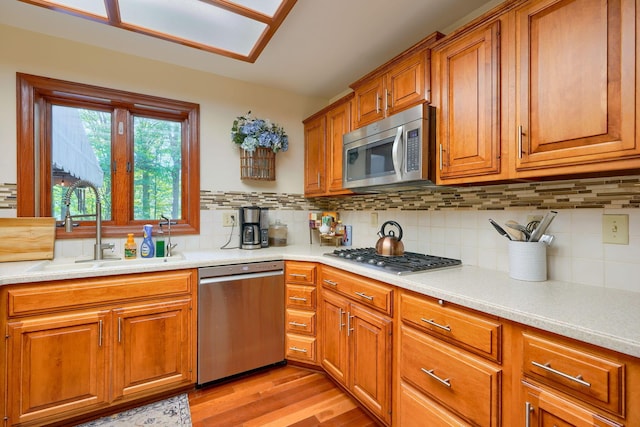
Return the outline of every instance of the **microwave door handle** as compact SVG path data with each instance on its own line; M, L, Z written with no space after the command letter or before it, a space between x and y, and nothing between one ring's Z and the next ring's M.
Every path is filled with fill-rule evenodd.
M397 174L402 175L402 166L401 145L402 138L403 132L403 126L398 126L397 133L395 139L393 143L392 154L392 158L393 164Z

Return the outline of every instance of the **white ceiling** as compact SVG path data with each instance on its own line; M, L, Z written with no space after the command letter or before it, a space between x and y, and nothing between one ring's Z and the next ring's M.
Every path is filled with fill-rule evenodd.
M492 6L500 0L299 0L255 63L247 63L72 16L13 0L0 0L0 23L130 54L285 90L304 95L331 99L347 90L349 84L435 31L447 31Z

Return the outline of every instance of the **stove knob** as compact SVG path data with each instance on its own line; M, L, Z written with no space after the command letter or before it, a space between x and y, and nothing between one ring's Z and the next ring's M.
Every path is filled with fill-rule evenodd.
M368 264L376 264L376 260L374 259L370 259L366 262L368 262Z
M345 254L347 255L342 255L347 259L351 259L352 257L352 255L350 254Z
M360 262L364 261L364 257L360 255L361 256L358 256L354 259L359 262Z
M381 260L382 261L379 261L375 264L378 266L383 267L385 264L385 262Z

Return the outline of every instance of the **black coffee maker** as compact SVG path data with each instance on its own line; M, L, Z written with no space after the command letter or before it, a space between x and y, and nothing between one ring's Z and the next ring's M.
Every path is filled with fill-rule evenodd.
M260 218L261 208L254 206L244 207L239 208L240 230L240 247L243 249L258 249L262 247L261 242L261 223Z

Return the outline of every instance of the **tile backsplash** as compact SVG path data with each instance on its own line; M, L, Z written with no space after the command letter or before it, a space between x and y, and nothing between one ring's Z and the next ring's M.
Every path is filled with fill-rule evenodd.
M353 226L353 247L373 246L377 240L377 232L384 221L392 219L400 223L404 232L403 241L407 250L462 259L463 263L506 272L508 268L507 239L499 235L487 221L491 218L502 224L511 219L525 224L529 215L540 215L551 209L559 211L548 232L556 237L548 252L548 271L550 279L640 292L640 271L640 176L506 184L391 193L328 198L308 198L294 194L201 191L201 232L199 236L174 236L181 250L205 250L218 249L230 240L229 247L238 246L238 229L222 226L222 212L254 204L269 208L270 221L280 220L288 226L288 244L319 244L317 235L310 233L307 225L308 211L335 210L339 212L344 223ZM602 244L602 214L629 214L629 245ZM92 239L75 239L56 241L56 256L75 256L92 251ZM0 216L15 216L15 184L0 185ZM122 252L125 239L116 239L116 251ZM377 214L377 222L372 223L372 213Z

